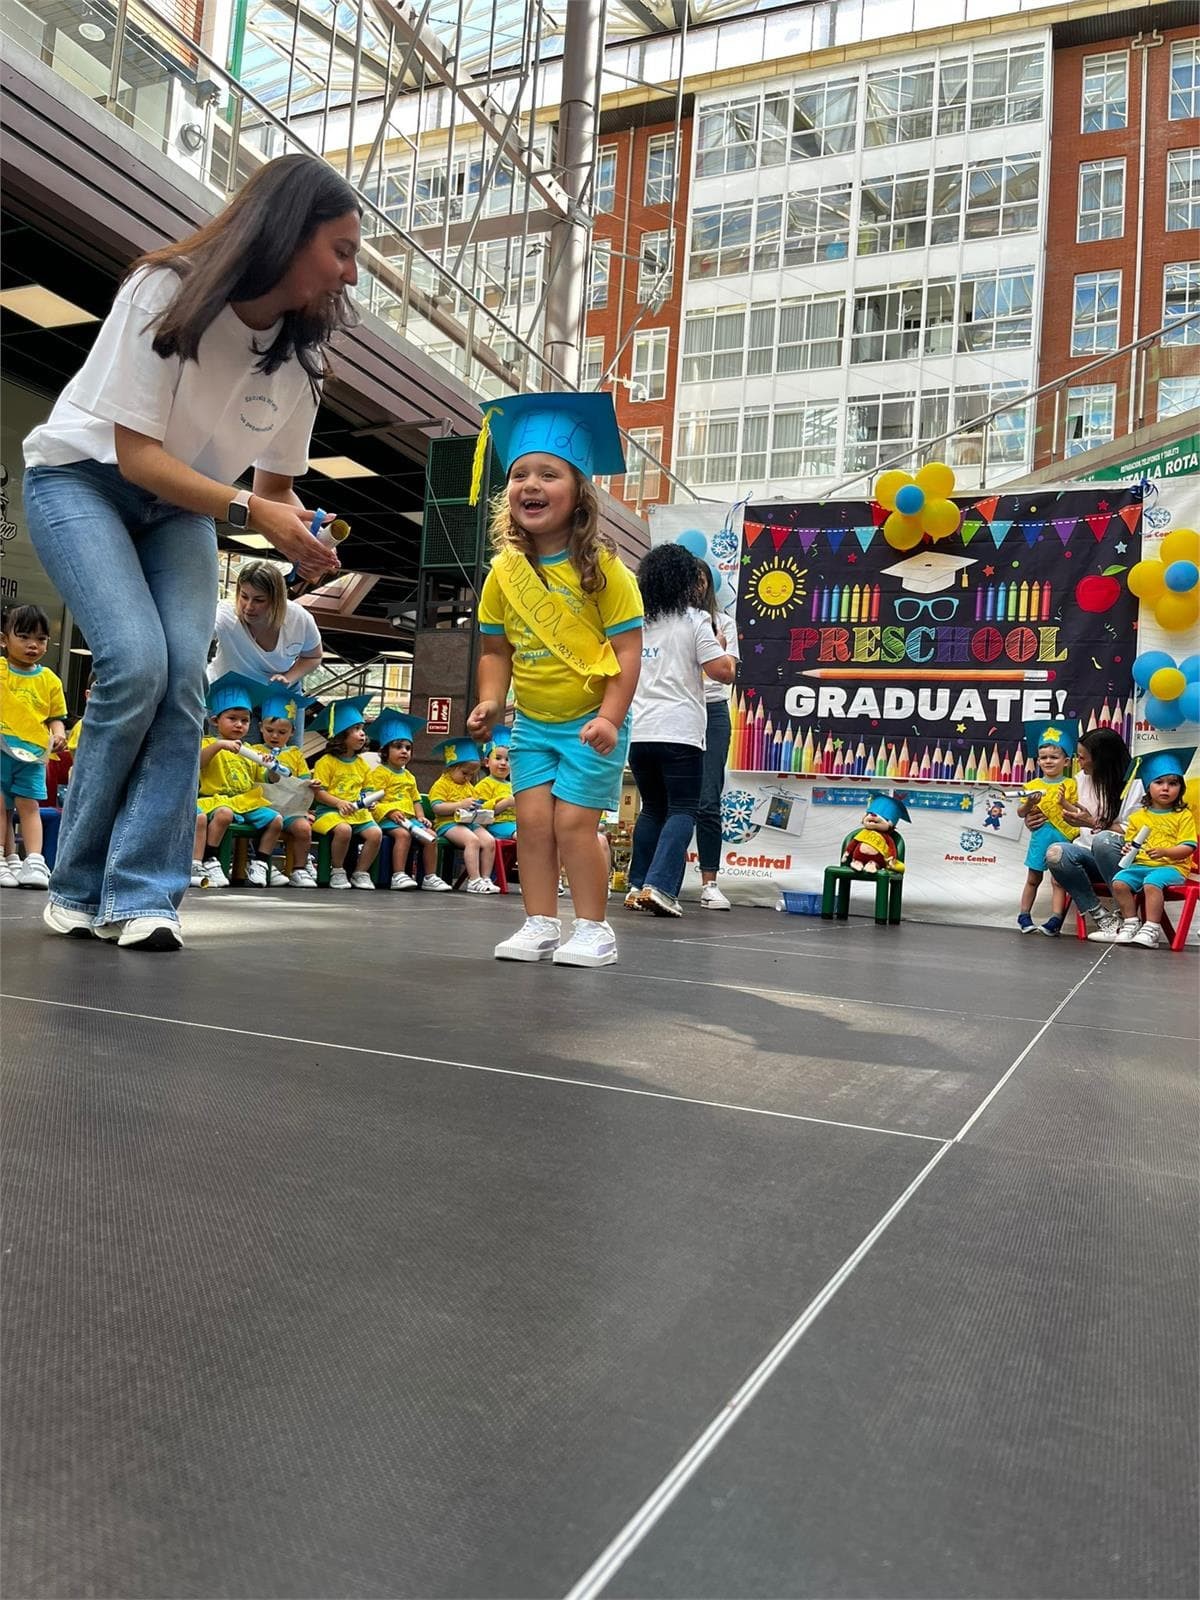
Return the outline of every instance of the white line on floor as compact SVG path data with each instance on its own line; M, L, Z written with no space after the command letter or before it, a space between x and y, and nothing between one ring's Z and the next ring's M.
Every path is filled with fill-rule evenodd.
M565 1600L593 1600L609 1583L657 1523L841 1287L949 1151L961 1139L1053 1023L1055 1019L1108 955L1107 948L1058 1005L954 1138L944 1143L830 1278L804 1310L585 1573L568 1592Z
M1 999L169 1025L237 1035L258 1040L298 1044L321 1050L333 1050L417 1063L452 1067L462 1070L597 1090L733 1112L907 1138L940 1144L946 1142L937 1136L723 1102L551 1074L496 1067L339 1042L309 1039L233 1027L3 992Z

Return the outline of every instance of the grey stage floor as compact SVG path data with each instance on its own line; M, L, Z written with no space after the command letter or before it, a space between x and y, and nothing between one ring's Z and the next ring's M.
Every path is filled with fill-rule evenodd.
M1197 1592L1197 958L961 929L836 925L751 911L651 923L618 910L623 962L601 973L494 964L489 950L519 912L515 899L249 891L190 898L188 952L157 959L41 935L39 895L6 891L1 898L4 1017L4 1596L51 1596L1194 1596Z

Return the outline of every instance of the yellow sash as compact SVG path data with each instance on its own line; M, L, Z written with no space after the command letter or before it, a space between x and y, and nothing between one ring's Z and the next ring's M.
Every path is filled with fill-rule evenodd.
M517 550L510 548L500 551L493 560L492 568L506 602L547 649L584 679L615 677L621 668L609 640L601 636L571 609L564 597L545 586L526 557Z

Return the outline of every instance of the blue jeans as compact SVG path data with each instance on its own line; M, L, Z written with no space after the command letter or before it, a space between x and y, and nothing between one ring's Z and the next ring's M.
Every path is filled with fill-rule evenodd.
M719 870L722 841L721 820L721 806L731 729L728 701L720 700L707 703L707 730L701 791L696 820L696 835L699 864L702 871L715 873Z
M630 882L632 887L653 887L677 897L685 870L687 849L693 834L702 778L704 752L694 746L670 742L631 742L628 761L641 798L641 808L633 834Z
M189 882L203 716L204 668L213 632L217 594L216 534L212 519L180 509L127 482L115 466L90 461L29 469L24 478L24 510L37 555L88 640L97 680L86 709L75 769L69 786L50 892L51 901L108 923L149 916L174 920Z
M1060 860L1046 862L1054 881L1066 890L1078 911L1084 914L1094 910L1100 905L1092 880L1110 884L1118 866L1119 858L1125 846L1122 834L1109 831L1094 833L1090 848L1077 840L1062 843Z

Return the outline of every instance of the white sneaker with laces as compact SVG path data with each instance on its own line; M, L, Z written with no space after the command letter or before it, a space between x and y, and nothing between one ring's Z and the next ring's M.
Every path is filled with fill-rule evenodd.
M246 882L252 886L261 887L266 887L268 874L266 863L257 858L253 858L247 863L246 872Z
M419 887L416 880L406 872L402 871L392 875L389 887L393 890L415 890Z
M224 872L218 857L213 856L205 859L202 864L202 874L208 881L208 888L220 888L229 886L229 881Z
M571 937L553 952L552 961L557 965L592 968L614 964L618 959L617 944L613 930L607 921L599 922L576 918Z
M94 931L93 918L90 914L48 902L43 911L43 922L53 933L76 938L92 938Z
M315 873L308 868L297 868L290 876L289 881L292 886L304 888L312 888L317 886L317 879Z
M1123 920L1113 942L1125 945L1134 943L1140 930L1140 921L1136 917Z
M1135 945L1147 948L1165 948L1169 945L1164 931L1159 924L1147 921L1141 927L1130 942Z
M702 908L722 910L732 910L731 903L715 883L707 883L702 888L700 898L700 904Z
M267 866L267 882L269 887L285 887L290 885L291 879L287 873L272 863Z
M476 894L486 894L498 892L495 885L489 880L481 877L477 877L468 881L466 885L466 892Z
M329 888L335 890L349 890L352 886L350 879L344 868L333 868L330 877Z
M420 887L424 890L435 892L452 892L452 886L436 874L430 874L423 877Z
M34 853L26 857L16 875L18 887L33 889L47 889L50 879L50 871L41 853Z
M516 933L495 947L494 954L495 959L529 962L551 960L560 944L561 934L561 919L538 916L530 916Z
M355 871L351 877L350 881L352 889L361 890L375 890L375 884L371 874L366 871Z
M118 947L138 949L149 952L175 952L183 947L183 936L179 923L165 918L145 917L131 919L124 924L117 940Z

